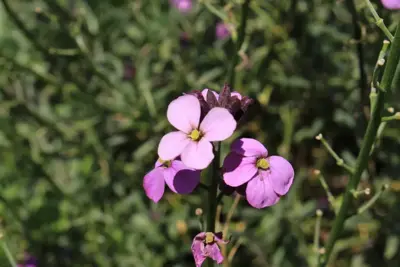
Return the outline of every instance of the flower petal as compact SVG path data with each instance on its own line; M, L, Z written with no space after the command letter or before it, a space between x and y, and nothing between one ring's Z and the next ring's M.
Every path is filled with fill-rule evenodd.
M165 184L164 179L163 167L159 167L152 170L148 173L145 175L143 185L146 195L152 200L157 203L160 200L164 193Z
M215 244L207 245L205 246L206 254L215 261L219 264L220 264L223 262L224 258L217 244L218 243L213 243Z
M231 151L247 157L248 156L266 157L268 154L268 152L264 145L257 140L250 138L241 138L232 143L231 147Z
M255 167L256 161L256 157L244 157L235 153L230 152L227 156L224 161L223 166L223 174L224 182L228 185L233 187L237 187L249 181L256 174L258 170L256 166Z
M193 256L195 261L196 267L201 267L202 263L205 261L206 257L203 252L205 247L203 241L205 237L205 233L203 232L199 234L193 239L193 240L191 248Z
M211 143L203 138L199 142L190 141L183 151L181 155L181 160L187 167L199 170L207 168L210 163L213 160L214 156Z
M400 1L398 0L382 0L382 3L385 8L390 9L400 9Z
M158 153L159 157L163 160L172 160L174 159L181 154L185 147L189 144L190 140L185 133L177 131L166 134L166 135L163 136L159 144L158 149Z
M168 186L173 192L181 194L188 194L192 192L200 182L200 171L190 169L186 166L180 161L175 160L171 162L171 167L166 169L164 175L164 179Z
M233 133L236 128L236 122L234 118L227 109L218 107L216 107L211 109L202 122L201 121L200 128L201 132L205 135L202 137L212 142L215 141L222 141L230 137Z
M235 91L231 93L231 97L237 97L240 101L242 99L242 95L238 92Z
M268 178L271 184L273 189L277 194L281 195L285 195L289 190L293 182L294 176L294 171L292 166L287 160L282 157L278 156L272 156L267 159L270 165L270 169L266 171L268 174Z
M264 179L263 180L261 176L257 176L250 180L247 186L246 193L246 198L249 204L254 207L259 209L276 204L279 200L279 196L275 193L268 179Z
M192 130L198 127L201 112L199 100L195 96L187 94L189 95L184 95L179 97L171 102L168 107L167 114L168 121L177 129L183 132L188 134Z
M204 88L201 92L201 93L204 98L204 100L208 101L207 100L207 95L208 91L211 91L213 93L217 100L218 100L219 96L219 94L213 90L206 88L205 90Z

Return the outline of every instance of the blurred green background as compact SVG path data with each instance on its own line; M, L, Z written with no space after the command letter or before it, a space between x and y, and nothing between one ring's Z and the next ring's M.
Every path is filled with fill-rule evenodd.
M99 266L172 267L195 266L190 250L192 237L199 232L199 220L195 215L195 208L202 208L207 199L200 188L188 197L167 192L157 205L147 199L142 188L143 175L151 169L157 157L156 149L161 136L171 128L165 117L168 102L186 91L210 88L219 91L224 84L235 47L232 38L218 39L215 35L215 25L222 20L200 1L194 1L191 12L182 13L167 1L131 0L0 0L0 205L1 231L14 256L20 260L25 250L39 259L39 266ZM322 209L321 245L326 241L334 216L327 203L326 195L313 171L320 168L338 202L349 177L314 137L321 132L339 155L350 165L354 164L369 113L369 91L372 73L384 36L376 25L363 0L354 1L361 31L355 31L349 0L252 0L244 46L236 71L235 90L256 100L249 112L247 121L236 135L256 138L266 145L270 153L285 156L292 162L296 172L295 182L290 192L275 206L258 211L242 200L229 223L232 240L228 248L237 247L235 257L223 266L311 266L314 259L313 242L316 208ZM371 188L371 194L356 198L356 206L366 202L386 183L391 187L371 209L348 220L332 257L330 266L399 266L400 220L400 130L398 121L387 123L359 188ZM237 28L240 20L240 0L208 1ZM400 14L383 9L379 1L374 1L378 11L392 32ZM233 199L225 196L219 220L223 224ZM387 106L400 110L399 93L391 97ZM6 256L0 250L0 266L9 266ZM360 76L360 61L366 74Z

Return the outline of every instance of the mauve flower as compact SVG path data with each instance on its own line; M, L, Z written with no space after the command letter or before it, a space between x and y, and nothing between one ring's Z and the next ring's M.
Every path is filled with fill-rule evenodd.
M24 255L24 259L22 264L17 264L17 267L36 267L38 266L37 259L33 256L28 253L25 253Z
M226 244L229 242L222 239L222 233L200 232L202 233L197 234L193 240L191 248L195 261L196 267L201 267L206 258L209 257L215 261L220 265L224 259L217 244Z
M181 12L183 13L187 13L191 11L193 6L192 0L171 0L170 3Z
M256 208L262 208L276 204L279 200L281 196L286 194L291 187L294 177L294 170L290 163L282 157L278 156L268 156L268 151L260 142L254 139L246 138L241 138L233 143L231 147L231 151L225 159L223 164L224 172L224 181L228 186L237 187L247 183L246 192L246 198L249 204Z
M188 94L179 97L171 102L168 107L167 113L167 117L170 123L178 130L164 135L161 140L158 147L158 156L164 160L172 160L179 156L184 164L188 167L200 170L206 168L214 158L212 142L217 141L222 141L230 137L233 133L236 127L236 121L227 109L218 107L212 108L200 123L201 110L199 100L193 95Z
M224 39L230 36L231 35L230 31L228 27L228 24L222 22L218 22L220 23L217 23L215 32L217 39Z
M400 9L400 0L382 0L382 3L385 8L390 9Z
M192 192L196 187L199 183L200 179L200 171L189 168L183 164L181 160L176 160L164 161L159 159L155 164L155 168L145 175L143 184L145 191L146 195L152 200L157 203L161 198L164 194L165 182L171 190L176 193L183 194L188 194Z

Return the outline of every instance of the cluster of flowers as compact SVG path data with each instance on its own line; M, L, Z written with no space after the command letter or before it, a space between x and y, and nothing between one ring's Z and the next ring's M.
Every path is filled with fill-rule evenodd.
M187 194L192 192L200 182L201 171L209 166L214 158L213 142L223 141L230 138L253 100L236 92L232 92L226 84L219 94L212 90L194 91L179 97L170 103L167 110L168 121L177 129L162 137L158 147L158 158L153 169L145 175L143 185L147 196L156 203L161 199L165 190L165 183L174 193ZM288 192L294 178L294 171L291 164L281 156L269 156L266 148L259 141L249 138L240 138L232 143L230 151L224 160L222 170L221 191L226 192L230 189L230 193L237 192L244 195L250 205L258 209L274 205L279 201L280 197ZM194 238L192 249L197 266L200 266L207 256L218 262L222 261L222 256L216 244L224 242L219 234L202 232Z

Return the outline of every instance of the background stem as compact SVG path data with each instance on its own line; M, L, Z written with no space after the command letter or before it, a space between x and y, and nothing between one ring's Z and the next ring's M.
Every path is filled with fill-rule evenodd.
M378 92L376 103L373 109L371 119L368 124L360 152L358 156L355 171L350 179L343 197L343 201L333 225L326 247L326 252L319 266L326 266L335 244L342 230L350 205L353 196L351 192L356 189L360 181L362 174L366 167L369 157L371 149L374 143L382 116L382 112L384 108L385 98L386 92L391 89L392 83L400 57L400 22L399 22L393 42L390 51L387 63L380 86L382 88Z

